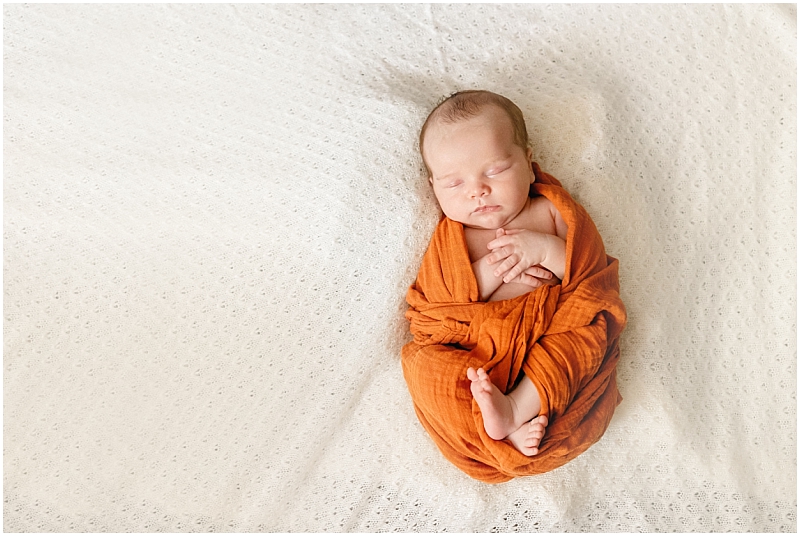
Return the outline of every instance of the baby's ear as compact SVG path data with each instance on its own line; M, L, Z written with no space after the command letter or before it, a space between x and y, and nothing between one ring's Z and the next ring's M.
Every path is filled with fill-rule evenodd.
M532 158L532 149L529 147L526 152L528 162L532 177L531 183L535 182L535 175L534 166Z

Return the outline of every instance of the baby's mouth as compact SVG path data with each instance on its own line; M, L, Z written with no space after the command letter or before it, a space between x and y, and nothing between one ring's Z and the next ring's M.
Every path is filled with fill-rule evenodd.
M499 209L501 207L498 205L483 205L485 206L480 206L473 211L474 213L479 214L490 212L493 212Z

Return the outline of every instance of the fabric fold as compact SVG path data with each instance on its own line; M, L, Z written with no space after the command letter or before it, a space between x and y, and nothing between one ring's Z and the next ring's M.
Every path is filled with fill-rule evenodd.
M618 260L606 255L601 237L587 212L569 196L554 177L542 172L534 162L535 182L531 187L531 196L543 195L557 207L568 226L565 276L560 285L546 285L514 299L481 303L461 224L443 216L424 255L417 279L407 292L408 318L413 339L402 350L403 371L419 419L445 457L470 476L486 482L503 482L517 476L537 474L553 470L584 452L603 435L621 398L617 388L615 371L619 355L618 339L626 323L626 312L619 295ZM473 399L466 374L467 367L483 367L495 385L507 394L525 374L534 382L542 400L542 412L550 421L536 457L521 455L508 441L494 441L485 433L480 410Z

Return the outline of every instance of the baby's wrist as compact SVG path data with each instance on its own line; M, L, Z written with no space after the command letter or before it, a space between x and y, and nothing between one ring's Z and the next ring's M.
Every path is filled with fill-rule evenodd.
M557 236L546 234L545 259L541 264L555 275L559 279L563 279L565 268L565 258L566 244L564 240Z

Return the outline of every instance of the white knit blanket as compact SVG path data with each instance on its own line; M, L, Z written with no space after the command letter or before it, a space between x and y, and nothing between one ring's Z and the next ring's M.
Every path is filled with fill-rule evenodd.
M6 531L796 531L796 8L792 5L284 5L6 5L4 9L4 364L4 527ZM401 371L400 348L409 338L404 299L439 215L416 150L417 131L430 108L445 94L482 87L511 97L526 115L536 161L588 209L620 267L621 293L630 314L617 376L623 400L603 439L574 461L551 473L491 486L471 479L446 462L417 421Z

